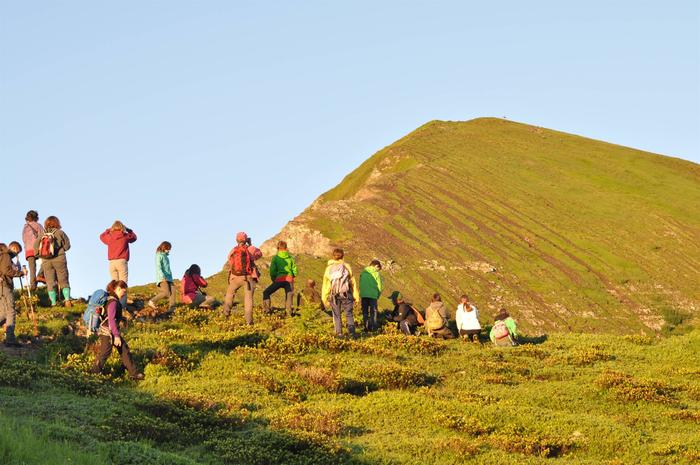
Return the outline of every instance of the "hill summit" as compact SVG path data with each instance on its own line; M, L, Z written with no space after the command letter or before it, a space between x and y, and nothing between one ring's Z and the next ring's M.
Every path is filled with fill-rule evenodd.
M700 294L700 166L694 163L525 124L493 118L482 118L464 122L432 121L376 153L284 227L280 233L263 245L264 252L272 254L275 240L286 239L294 253L326 258L334 245L344 247L354 263L365 264L375 257L383 261L389 284L418 302L427 301L433 292L441 292L445 300L455 303L459 295L467 292L486 314L505 306L527 327L541 331L553 329L636 332L666 329L698 314Z

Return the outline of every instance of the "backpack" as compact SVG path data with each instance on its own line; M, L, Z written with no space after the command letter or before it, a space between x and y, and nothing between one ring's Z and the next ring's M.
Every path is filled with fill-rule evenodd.
M88 330L88 335L97 332L105 315L105 306L109 297L108 293L104 290L101 289L96 291L89 297L87 307L83 314L83 320Z
M252 261L247 246L238 245L233 250L229 258L230 273L237 276L243 276L250 275L252 271Z
M433 331L442 329L445 325L444 320L437 310L431 311L429 317L425 321L425 327L430 330Z
M493 332L495 339L502 339L509 336L510 333L504 321L500 320L496 321L493 327Z
M58 249L56 241L56 238L53 232L45 232L41 237L40 241L38 254L40 259L50 259L55 257Z
M331 266L328 274L330 281L330 296L334 297L340 295L347 295L350 291L350 275L348 270L344 263L338 263Z

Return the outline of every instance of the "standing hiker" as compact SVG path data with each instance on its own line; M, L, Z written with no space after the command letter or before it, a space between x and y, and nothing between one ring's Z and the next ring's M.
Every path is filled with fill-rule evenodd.
M460 303L457 308L455 317L458 333L466 340L472 340L476 343L479 343L479 335L481 331L481 326L479 320L479 315L477 307L471 304L468 296L465 294L460 297Z
M505 308L501 308L498 314L494 318L495 322L490 332L489 336L492 342L497 346L516 346L518 334L516 322L508 313Z
M444 339L449 339L454 338L452 331L448 328L449 318L447 308L442 301L439 293L433 293L431 304L426 308L425 321L425 326L430 337L441 337Z
M196 307L203 308L212 308L218 304L214 298L205 294L200 288L207 288L208 282L201 277L201 268L196 264L192 264L186 271L181 282L181 302L189 305L194 308Z
M230 317L231 309L236 293L239 288L244 287L244 298L245 318L247 325L253 325L253 297L255 288L259 278L259 272L255 263L256 260L262 257L262 252L257 248L252 246L252 242L245 232L239 232L236 236L237 245L229 252L228 258L229 268L228 285L224 302L223 312L226 317Z
M126 227L121 221L116 220L110 228L106 229L100 236L100 240L107 245L108 258L109 262L109 272L112 280L123 281L128 284L128 263L130 256L129 244L135 242L137 238L136 234L130 229ZM121 303L123 308L126 308L128 294L124 293Z
M157 309L156 302L164 298L168 298L168 313L172 313L175 309L176 301L176 296L173 290L173 280L169 258L169 254L172 247L171 242L164 241L157 247L155 260L156 264L156 283L158 283L159 292L152 298L148 302L148 306L153 309Z
M302 291L297 294L297 299L296 304L297 308L300 308L302 304L310 306L317 308L321 310L326 310L322 299L321 294L316 288L316 282L312 279L308 279L306 287Z
M21 245L17 242L12 241L8 246L4 244L0 243L0 327L5 323L5 339L4 344L8 347L22 347L16 340L14 331L15 325L16 311L13 292L14 288L13 278L25 276L25 272L19 269L13 264L12 259L22 251Z
M376 331L378 327L377 313L378 311L378 300L383 289L383 281L380 272L382 268L381 263L376 259L371 261L370 265L363 270L360 275L360 284L359 284L364 328L365 332Z
M121 280L112 280L107 286L108 299L106 305L106 317L103 317L98 330L99 338L99 345L97 349L96 358L93 366L91 372L97 374L101 373L104 365L111 353L115 346L122 360L123 365L127 370L131 379L136 380L140 380L144 379L144 375L137 370L132 358L127 342L121 336L119 325L124 319L122 314L123 309L120 301L127 291L127 284Z
M29 266L30 290L34 292L37 286L37 272L36 268L37 260L37 251L35 251L34 246L37 239L43 235L44 231L44 227L38 222L39 218L38 213L34 210L30 210L26 215L25 220L26 222L22 231L22 239L24 243L25 256Z
M353 307L360 301L359 296L359 290L350 266L344 260L344 251L337 247L333 252L333 259L328 261L326 269L324 273L322 291L322 301L331 308L333 316L335 333L337 337L342 337L342 314L345 313L348 333L351 337L355 338L355 327L353 315Z
M61 228L60 220L55 216L49 216L45 221L44 226L45 232L34 242L34 249L42 260L42 268L44 272L48 291L48 295L52 306L56 306L58 297L57 290L60 290L63 296L65 306L68 307L72 306L70 294L69 274L67 266L66 252L70 249L71 246L69 238Z
M288 252L286 241L279 241L277 245L278 252L272 259L270 265L270 275L272 282L263 292L263 308L266 313L271 313L271 295L280 289L284 289L285 293L285 303L287 315L291 317L293 314L293 286L294 280L297 275L297 266L294 258Z

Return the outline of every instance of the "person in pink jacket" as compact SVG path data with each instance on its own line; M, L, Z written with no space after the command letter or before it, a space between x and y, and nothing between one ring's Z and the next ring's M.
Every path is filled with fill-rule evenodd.
M31 209L26 215L25 220L26 222L23 228L22 235L23 242L24 244L25 256L29 265L30 291L35 291L37 286L37 273L36 266L38 257L34 249L34 244L36 240L44 234L44 227L38 222L39 218L37 211ZM41 269L38 275L42 275Z
M188 268L183 277L181 283L181 302L190 305L191 307L208 308L214 308L218 303L214 298L205 294L200 288L207 288L208 282L201 277L201 269L197 264L193 264Z

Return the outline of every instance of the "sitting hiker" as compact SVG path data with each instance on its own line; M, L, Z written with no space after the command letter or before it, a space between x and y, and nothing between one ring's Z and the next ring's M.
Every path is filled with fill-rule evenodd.
M294 258L288 252L286 241L279 241L277 247L278 252L272 259L270 265L270 274L272 282L263 292L263 308L266 313L271 313L271 295L283 288L285 292L285 303L286 311L288 316L293 316L292 306L293 304L293 298L294 280L297 275L297 266Z
M214 298L205 294L200 288L207 288L208 282L201 277L201 268L196 264L192 264L186 271L181 282L181 302L187 304L192 308L214 308L218 303Z
M392 303L394 303L394 309L392 313L392 320L397 322L399 330L406 335L411 335L415 334L416 329L419 324L419 315L422 320L422 316L408 303L404 299L401 293L397 291L394 291L391 296Z
M107 316L102 319L98 332L99 336L99 345L97 350L96 359L91 372L97 374L101 373L105 363L112 351L113 347L116 347L124 366L127 370L131 379L136 380L140 380L144 379L144 375L138 372L134 363L128 346L125 340L122 339L119 327L120 322L124 320L122 313L123 309L120 301L127 291L127 284L123 281L112 280L108 285L106 289L109 296L106 305Z
M434 337L441 337L444 339L450 339L455 337L448 326L449 316L447 312L447 308L441 300L440 294L434 293L432 297L432 303L426 308L425 325L429 336Z
M365 332L377 331L378 326L377 315L378 307L377 303L383 289L383 281L379 271L383 268L378 260L372 260L369 266L364 269L360 275L360 281L359 285L360 289L361 305Z
M315 288L316 282L312 279L308 279L306 287L302 291L297 294L297 300L296 305L299 309L302 305L306 305L325 310L325 306L324 305L321 297L321 293Z
M470 340L479 344L479 335L481 330L481 326L479 322L479 315L477 307L471 304L468 296L465 294L461 296L460 303L456 311L456 321L458 333L466 340Z
M495 322L490 332L490 340L497 346L513 346L517 345L517 328L515 320L509 315L505 308L502 308L495 317Z
M22 347L17 341L14 333L15 325L16 311L14 297L14 278L24 276L25 272L18 269L11 260L22 251L21 245L17 242L12 241L7 247L5 244L0 243L0 327L5 324L5 339L4 344L8 347Z

